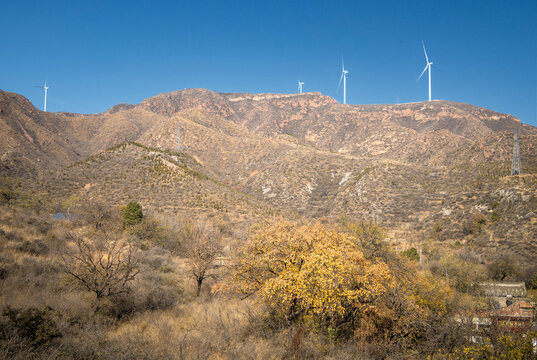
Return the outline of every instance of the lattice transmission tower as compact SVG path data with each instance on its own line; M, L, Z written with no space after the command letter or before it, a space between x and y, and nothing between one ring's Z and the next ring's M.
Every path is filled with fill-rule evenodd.
M522 169L519 150L518 135L518 131L515 131L514 138L513 155L512 164L511 175L521 175L522 173Z

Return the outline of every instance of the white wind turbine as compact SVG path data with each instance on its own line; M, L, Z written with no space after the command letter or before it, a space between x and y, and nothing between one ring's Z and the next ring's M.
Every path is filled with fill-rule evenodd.
M299 94L302 94L303 90L303 88L304 82L303 82L299 80L298 81L298 88Z
M342 57L342 73L338 86L338 90L342 80L343 80L343 104L346 104L346 74L348 74L348 72L346 69L345 71L343 59Z
M425 48L423 40L422 43L427 64L423 71L417 80L418 81L419 81L421 77L422 77L426 70L428 70L429 84L428 82L429 88L429 96L428 100L431 101L431 65L434 63L429 61Z
M44 89L44 112L46 112L47 98L47 92L49 88L47 85L47 81L46 80L44 86L37 86L35 87Z

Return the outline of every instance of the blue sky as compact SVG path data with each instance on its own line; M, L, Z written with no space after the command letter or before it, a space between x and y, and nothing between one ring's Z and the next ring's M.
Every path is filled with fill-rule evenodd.
M2 37L0 48L0 89L19 93L29 98L36 107L43 108L42 90L33 87L49 80L48 110L87 113L100 112L119 102L135 103L159 93L197 87L226 92L296 92L298 78L305 82L304 91L319 91L342 102L342 91L337 89L343 55L348 71L347 102L355 104L388 103L419 101L427 99L427 79L416 80L426 64L421 45L423 39L432 62L433 98L465 102L515 115L526 123L537 125L537 1L460 0L444 1L224 1L46 1L2 0L0 18Z

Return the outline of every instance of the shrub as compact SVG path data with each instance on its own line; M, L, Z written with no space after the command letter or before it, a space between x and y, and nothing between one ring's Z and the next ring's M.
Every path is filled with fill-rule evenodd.
M431 272L439 276L445 277L451 287L462 293L472 293L476 290L476 285L487 278L486 270L485 266L479 263L473 256L474 255L466 252L463 252L458 254L452 254L444 256L437 261L431 263L430 268Z
M433 231L437 233L441 232L443 230L442 225L440 222L435 222L433 225Z
M14 333L24 339L29 341L30 345L36 347L49 345L52 340L62 336L57 326L53 309L49 307L45 307L40 310L35 308L31 308L24 310L7 307L2 311L2 316L7 320L0 330L0 338L7 338Z
M481 232L483 226L487 223L487 219L485 215L481 213L474 213L471 218L464 222L462 226L463 235L478 234Z
M9 274L9 273L8 269L2 266L0 266L0 280L6 279Z
M506 279L512 278L516 277L519 273L519 269L514 259L509 256L502 256L489 263L487 267L489 275L493 280L502 281Z
M526 270L525 277L525 282L528 289L537 289L537 267L533 267Z
M134 235L147 247L150 245L160 247L172 251L179 247L176 242L172 241L171 237L167 228L162 225L157 219L152 216L144 216L139 222L128 227L128 232Z
M495 222L499 221L500 217L499 213L495 210L491 213L491 222Z
M20 191L21 184L18 179L14 179L7 177L2 177L0 180L0 203L8 203L13 200L19 195Z
M468 235L472 234L473 230L471 221L464 221L462 225L462 231L464 235Z
M486 340L479 343L475 343L468 346L463 349L463 353L456 353L457 358L468 359L536 359L535 346L535 340L537 337L537 332L531 331L526 334L501 334L498 336L485 336Z
M29 253L33 255L44 255L48 253L49 252L49 248L45 243L43 240L37 239L35 240L29 241L25 241L21 244L18 247L19 252L20 251Z
M124 225L129 226L135 225L141 221L143 217L143 214L141 205L136 202L132 201L127 204L127 205L123 212L123 219Z
M52 229L52 225L48 222L43 220L39 221L36 221L34 225L34 227L37 233L42 235L46 235Z
M418 251L413 247L412 248L405 250L402 254L411 260L414 261L418 262L420 258Z
M382 228L371 222L353 221L349 221L342 219L342 225L353 237L364 253L366 257L377 257L385 260L390 257L389 254L390 251L386 241L385 242L386 235Z
M178 296L181 292L178 288L161 284L161 280L156 278L154 279L148 279L144 281L132 291L128 293L121 293L99 299L97 303L97 310L100 314L118 319L127 318L137 313L142 313L146 311L164 310L172 307L176 303Z
M158 286L154 286L148 287L144 295L143 302L143 310L152 310L166 309L170 308L176 303L179 293L180 293L179 289L168 286L156 285Z
M485 215L481 213L477 213L472 216L472 225L476 232L480 232L483 225L484 225L487 223L487 219Z

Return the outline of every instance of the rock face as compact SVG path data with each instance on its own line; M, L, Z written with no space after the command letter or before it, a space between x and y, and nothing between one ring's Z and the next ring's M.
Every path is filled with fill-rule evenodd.
M1 160L22 170L27 169L43 174L43 170L57 169L120 143L131 141L159 149L175 149L177 145L177 127L181 126L180 150L197 161L195 171L206 175L230 189L234 189L289 216L338 217L342 215L380 222L388 228L393 241L414 244L431 239L448 243L475 243L480 250L507 249L519 255L537 251L537 155L537 129L509 115L461 103L437 101L392 105L344 105L318 93L292 94L228 94L199 89L190 89L154 96L136 105L118 104L102 114L84 115L39 112L22 96L0 91L0 116L2 137L10 139L0 145ZM185 195L175 196L168 190L195 191L190 187L175 185L146 175L144 181L151 181L154 185L144 189L145 201L159 211L171 211L185 201ZM519 133L521 157L526 175L516 178L508 177L512 151L513 133L516 129ZM82 172L74 166L62 170L56 177L72 184L71 191L84 191L85 182L75 180ZM478 212L490 219L484 231L467 235L463 226ZM121 179L110 180L112 173L107 176L115 202L121 201ZM116 153L112 167L118 167L125 155L125 163L135 164L133 151ZM200 182L203 193L213 193L215 200L225 203L216 193L225 191L218 187ZM166 206L159 207L153 199L167 198ZM0 176L14 171L0 168ZM101 172L91 173L91 178L98 179ZM102 168L113 162L98 162ZM232 211L238 215L241 202ZM258 209L246 213L261 213Z

